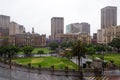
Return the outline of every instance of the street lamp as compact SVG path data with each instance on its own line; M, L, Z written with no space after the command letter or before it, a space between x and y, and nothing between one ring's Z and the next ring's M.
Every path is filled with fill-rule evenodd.
M103 75L104 73L105 64L104 59L104 53L107 53L107 27L105 25L105 52L102 53L103 57L103 61L102 65L103 69Z
M9 62L10 68L11 70L11 53L8 54Z

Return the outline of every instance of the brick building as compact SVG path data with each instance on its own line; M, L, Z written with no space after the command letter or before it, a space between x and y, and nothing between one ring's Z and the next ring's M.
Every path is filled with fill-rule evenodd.
M40 35L35 33L31 33L27 32L29 33L18 34L10 36L9 42L11 42L9 43L15 45L20 46L26 46L26 45L35 47L46 46L46 35Z

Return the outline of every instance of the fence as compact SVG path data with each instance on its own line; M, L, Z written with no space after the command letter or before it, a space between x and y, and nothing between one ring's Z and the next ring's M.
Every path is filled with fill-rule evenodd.
M10 65L8 64L0 63L0 80L79 80L81 75L80 76L79 71L71 70L65 69L67 70L54 70L54 69L53 67L49 68L38 68L30 67L30 65L28 66L24 66L16 64L12 64L12 66L10 70Z
M11 64L7 63L0 62L0 80L83 80L79 78L81 78L84 77L82 76L91 78L95 77L93 78L97 77L97 78L101 77L106 78L103 76L106 76L102 74L102 70L98 69L100 70L86 69L81 70L83 71L79 71L72 69L67 68L69 67L65 67L65 69L59 70L54 69L54 66L52 66L49 68L42 68L40 64L39 67L39 68L32 67L31 64L29 64L26 66L14 63L13 62L10 70L10 65ZM111 74L114 72L104 72L107 73Z

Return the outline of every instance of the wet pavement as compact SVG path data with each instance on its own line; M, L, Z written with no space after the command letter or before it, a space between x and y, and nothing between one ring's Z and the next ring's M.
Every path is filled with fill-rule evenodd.
M2 64L0 64L0 80L79 80L79 79L78 75L76 78L76 76L72 76L58 75L48 74L51 72L49 71L45 71L47 70L43 71L45 70L40 71L40 73L33 71L29 71L29 69L23 68L14 67L11 69L10 69L6 67L10 67L6 65L6 66Z
M110 79L108 80L120 80L120 76L112 76L108 78Z

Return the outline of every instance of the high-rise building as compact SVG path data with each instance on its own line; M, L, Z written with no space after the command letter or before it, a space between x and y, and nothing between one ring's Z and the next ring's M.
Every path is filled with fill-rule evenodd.
M55 39L55 35L59 34L63 34L64 32L64 18L62 17L53 17L51 20L51 37L53 41Z
M8 36L9 35L9 31L10 21L10 17L9 16L1 15L0 16L0 32L2 35L3 36Z
M10 16L2 15L0 15L0 46L5 45L9 44L8 43L8 42L9 36L8 38L9 34L9 28L10 20Z
M0 15L0 27L5 28L3 29L8 29L9 28L10 20L10 16Z
M101 29L105 29L105 26L107 28L112 26L116 26L117 24L117 7L113 6L108 6L106 7L101 9Z
M73 24L68 24L66 27L66 33L79 33L80 31L80 23L71 23Z
M90 24L89 24L85 22L81 23L80 24L80 32L83 33L88 33L90 36Z
M14 35L19 33L19 25L15 22L11 22L10 24L9 31L9 35Z
M9 35L22 34L23 33L23 29L24 29L22 25L19 25L19 24L15 22L11 22L10 24L9 31Z
M24 26L23 25L19 25L19 30L20 34L23 34L24 32Z

